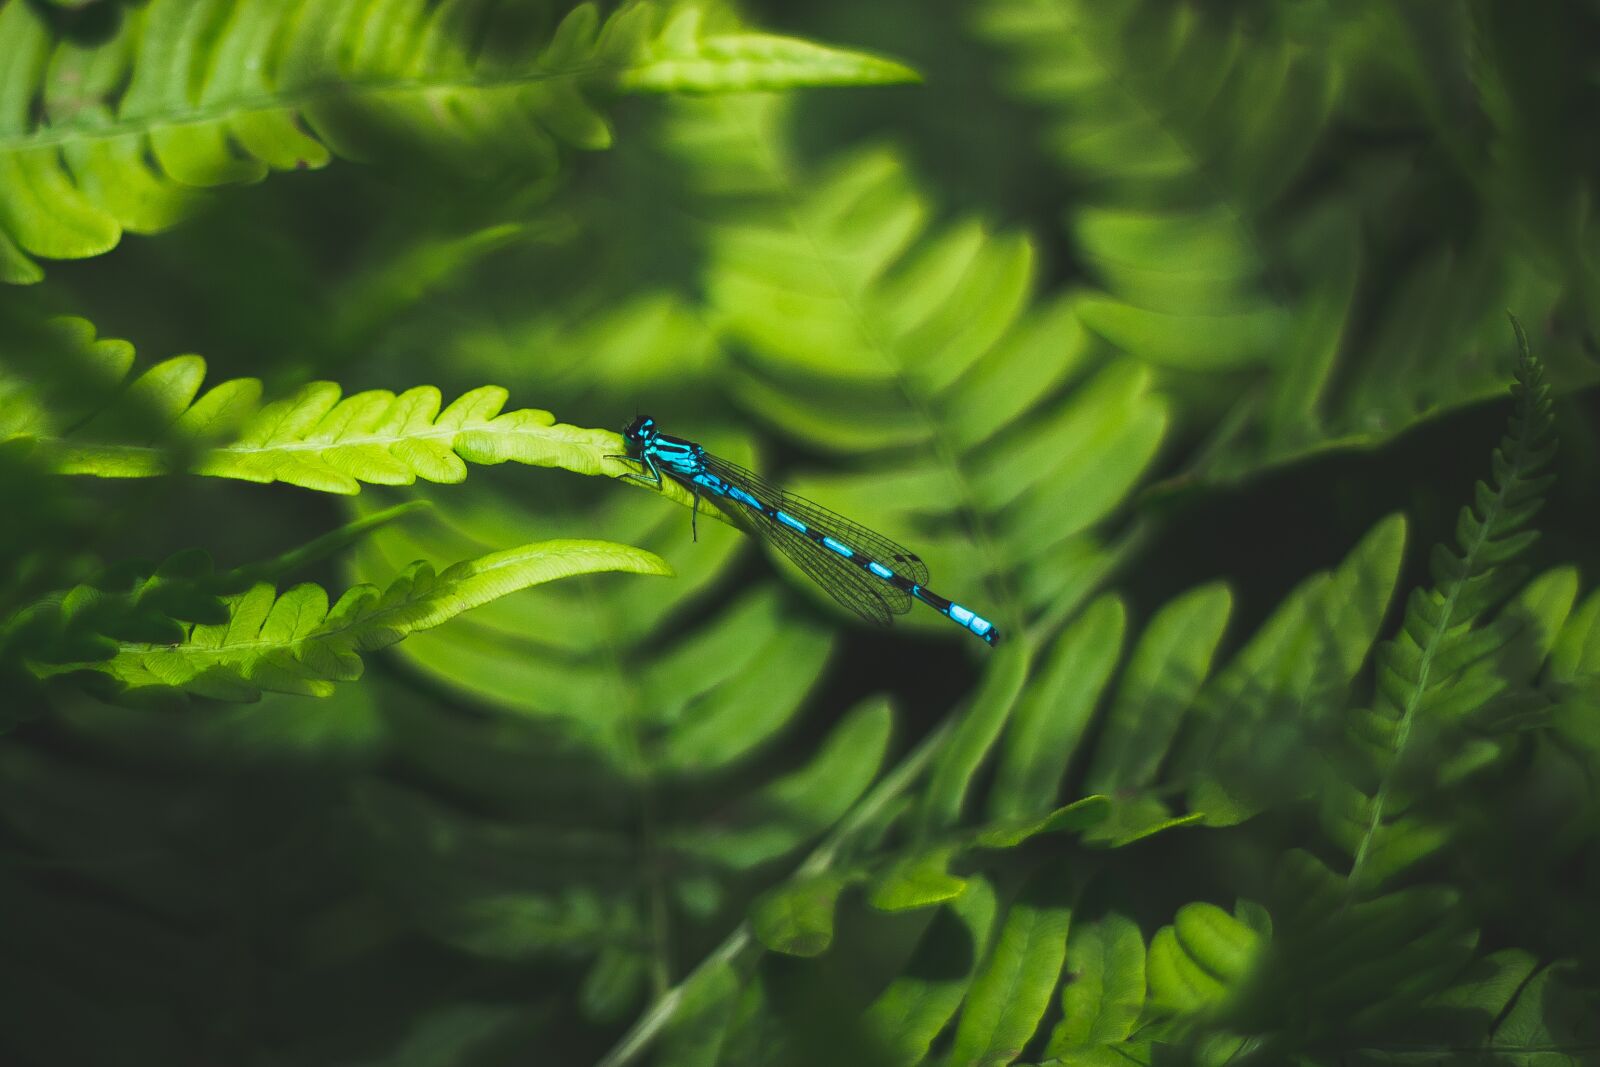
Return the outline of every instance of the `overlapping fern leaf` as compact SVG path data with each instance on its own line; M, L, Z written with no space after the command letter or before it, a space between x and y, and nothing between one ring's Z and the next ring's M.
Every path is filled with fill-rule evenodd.
M268 171L321 166L333 155L361 158L400 138L408 150L467 155L484 163L502 153L530 180L555 170L558 145L603 149L612 135L594 97L603 92L709 92L802 85L867 84L913 79L913 72L888 60L775 35L703 32L697 7L630 2L604 19L592 2L576 5L552 27L544 11L469 0L442 4L373 2L331 5L290 0L159 0L115 12L115 30L102 42L62 35L41 5L8 2L0 11L0 44L9 60L0 100L0 280L29 283L42 275L32 257L79 258L105 252L126 232L154 232L170 226L195 204L195 189L262 178Z
M1382 152L1334 174L1319 148L1342 134L1336 123L1363 123L1349 101L1394 88L1364 85L1389 64L1426 65L1417 54L1394 56L1396 40L1408 36L1396 17L1378 16L1361 29L1306 9L1292 18L1280 12L1145 0L982 0L974 24L1016 61L1006 80L1044 112L1046 146L1071 185L1067 222L1076 250L1105 291L1080 301L1082 322L1118 348L1162 370L1162 382L1191 412L1226 415L1195 467L1205 476L1227 480L1323 447L1378 443L1440 408L1486 398L1499 389L1500 307L1553 311L1562 293L1540 262L1545 253L1506 231L1499 209L1486 204L1482 220L1440 241L1438 231L1411 234L1437 190L1414 190ZM1388 244L1411 239L1427 243L1406 249L1406 268L1392 280L1373 278L1370 261L1396 258ZM1438 131L1419 129L1417 145L1433 144ZM1472 172L1459 177L1464 188L1484 180Z
M24 656L32 648L48 648L50 659L29 664L40 678L84 672L109 682L107 688L129 699L169 691L233 701L257 699L264 690L319 696L331 694L335 682L359 679L363 668L361 653L378 650L518 590L562 578L600 571L671 575L670 567L652 553L606 541L552 540L468 559L438 572L421 560L406 568L384 587L357 585L333 603L322 586L306 582L281 592L265 581L221 600L207 595L203 581L176 582L188 560L172 563L108 605L92 587L79 587L61 598L28 608L3 630Z
M987 607L1013 629L1042 611L1069 612L1109 567L1115 554L1090 528L1117 510L1157 453L1168 422L1164 403L1151 392L1149 371L1131 361L1108 360L1079 323L1074 296L1036 297L1033 242L1018 234L991 234L974 221L934 229L929 205L896 151L862 150L814 173L791 158L784 141L782 103L768 98L684 102L669 136L716 207L705 282L716 327L739 356L731 385L747 408L809 448L851 456L849 472L793 479L795 489L845 514L861 517L925 555L937 575L956 576L965 588L943 590ZM909 625L937 625L937 620L911 618Z
M1530 709L1527 688L1548 656L1577 593L1577 575L1569 569L1557 569L1524 586L1527 574L1519 559L1538 535L1532 524L1553 477L1547 473L1554 455L1553 413L1541 366L1517 325L1521 354L1513 387L1514 409L1507 433L1493 456L1491 481L1476 484L1473 503L1459 514L1456 549L1438 546L1430 559L1434 586L1411 593L1401 633L1385 645L1378 659L1375 701L1352 725L1360 775L1353 787L1334 794L1328 807L1328 829L1352 855L1351 883L1363 888L1377 886L1428 856L1445 842L1444 827L1413 808L1431 790L1450 785L1496 761L1505 749L1497 734Z

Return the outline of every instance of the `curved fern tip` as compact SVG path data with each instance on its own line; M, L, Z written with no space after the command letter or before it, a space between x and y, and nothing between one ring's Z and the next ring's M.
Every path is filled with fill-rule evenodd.
M1507 314L1513 328L1519 346L1520 354L1523 359L1532 359L1531 351L1525 330L1516 314L1508 309Z

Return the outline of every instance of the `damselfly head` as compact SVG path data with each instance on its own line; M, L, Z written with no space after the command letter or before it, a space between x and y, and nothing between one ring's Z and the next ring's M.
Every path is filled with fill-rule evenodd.
M635 418L622 433L629 448L641 448L648 445L658 434L653 418L641 415Z

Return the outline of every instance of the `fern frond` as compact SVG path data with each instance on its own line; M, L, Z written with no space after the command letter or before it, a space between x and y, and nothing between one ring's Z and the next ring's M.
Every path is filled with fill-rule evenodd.
M1275 1052L1331 1041L1342 1044L1414 1015L1420 1003L1452 983L1472 958L1478 939L1460 893L1450 885L1417 885L1352 904L1340 877L1306 852L1291 849L1278 863L1271 907L1272 945L1232 1004L1226 1023L1263 1033L1262 1060L1268 1063Z
M782 107L770 101L721 100L680 103L671 139L716 207L706 284L720 334L748 358L731 383L745 406L809 448L854 456L856 472L790 479L797 490L845 513L864 517L924 555L937 572L988 585L990 609L1015 626L1045 610L1058 618L1071 610L1111 565L1116 553L1086 531L1120 507L1154 457L1168 426L1165 404L1151 392L1149 372L1131 362L1103 362L1077 320L1074 298L1034 299L1034 244L1020 235L993 235L974 221L931 232L928 205L898 154L885 148L859 152L815 174L789 160L778 126Z
M907 821L908 836L901 845L830 872L836 892L847 884L864 883L869 904L882 911L905 911L958 901L968 890L970 877L951 872L985 865L984 852L1011 852L1040 834L1076 835L1098 844L1117 846L1202 817L1198 812L1176 817L1146 792L1202 680L1221 628L1196 628L1179 635L1171 630L1173 619L1192 619L1197 604L1214 604L1216 589L1206 589L1165 608L1140 644L1135 675L1124 682L1118 709L1152 689L1188 690L1185 699L1161 712L1172 719L1166 730L1140 742L1103 743L1110 756L1095 759L1090 777L1109 785L1112 796L1092 794L1058 807L1064 775L1117 668L1126 610L1114 597L1098 599L1046 650L1033 650L1021 641L996 651L994 670L960 715L931 763L923 796ZM981 819L964 814L980 805L970 797L982 767L997 756L994 780L988 784ZM1147 771L1130 773L1115 765L1118 744L1131 746ZM807 891L799 884L771 890L769 900ZM778 951L791 952L793 947L782 939L765 942ZM1032 684L1021 684L1031 665Z
M322 696L331 693L335 683L361 677L361 654L392 645L414 632L433 628L465 611L524 588L575 575L606 571L671 575L668 565L652 553L608 542L547 541L464 561L437 573L427 563L414 563L382 590L372 586L352 587L330 608L327 592L307 582L280 593L265 582L226 600L223 620L197 622L173 642L118 641L110 656L77 662L38 664L34 670L41 678L83 671L102 676L118 691L169 690L232 701L257 699L264 690Z
M685 383L708 384L724 356L698 310L673 292L654 289L602 301L587 293L572 300L573 308L500 307L464 328L454 321L434 325L439 337L427 332L404 340L420 358L423 352L441 352L454 372L480 380L503 382L512 388L537 388L559 398L564 408L590 401L630 412L647 398L684 388Z
M1405 1048L1449 1048L1457 1058L1512 1062L1546 1054L1558 1062L1581 1063L1600 1052L1600 1000L1567 963L1544 964L1525 951L1508 948L1475 960L1451 985L1426 999L1410 1018L1401 1021L1371 1041L1353 1043L1356 1056L1377 1057Z
M1083 297L1078 310L1087 327L1119 349L1157 367L1164 391L1221 424L1189 475L1225 482L1329 448L1371 447L1440 410L1486 399L1500 388L1498 307L1522 307L1541 317L1560 308L1561 285L1545 264L1551 254L1505 233L1506 206L1489 200L1459 232L1411 225L1438 187L1411 188L1379 152L1330 169L1316 149L1331 136L1337 107L1394 89L1377 72L1388 64L1394 37L1408 34L1399 16L1385 31L1355 34L1339 19L1303 11L1293 19L1262 11L1146 0L983 0L974 25L1015 60L1004 76L1015 94L1042 109L1045 148L1074 186L1065 217L1075 248L1104 291ZM1459 178L1465 189L1497 188L1476 158ZM1383 172L1383 197L1349 176ZM1562 363L1576 381L1595 374L1579 357ZM1442 130L1406 130L1418 146L1436 143Z
M754 32L735 26L702 33L703 10L696 5L684 5L671 16L659 34L645 39L626 70L617 75L616 87L625 92L713 93L771 91L803 87L880 85L920 81L918 73L904 64L869 53L839 49L792 37Z
M262 384L255 378L229 379L201 392L207 365L199 355L178 356L154 365L119 387L132 362L132 349L123 342L93 340L92 326L74 318L56 324L94 380L86 387L56 369L9 375L0 367L0 393L8 400L0 416L0 441L20 440L29 443L34 457L56 473L117 478L153 477L177 471L263 483L280 482L337 494L357 494L363 485L409 485L419 480L454 484L466 478L466 464L520 463L617 478L636 485L618 433L557 423L550 412L532 409L503 410L509 394L499 385L474 388L445 406L438 388L422 385L399 394L375 389L344 397L336 382L312 381L287 398L262 404ZM666 480L658 491L681 503L692 504L692 496ZM702 501L698 509L714 518L726 519L713 505Z
M240 3L159 0L124 12L111 39L90 45L57 36L36 4L10 3L0 10L0 44L10 61L0 104L0 280L31 283L42 276L31 257L82 258L113 248L123 231L154 232L171 226L196 203L194 189L262 179L268 171L322 166L334 155L358 158L378 152L385 138L403 137L443 154L470 149L479 159L502 153L535 175L555 170L558 143L596 150L611 143L610 125L592 98L603 92L713 92L815 85L877 84L915 79L914 72L892 61L788 38L748 32L702 34L697 8L630 2L603 20L595 3L575 5L546 38L531 39L518 13L478 0L448 4L366 2L333 7L292 0L250 0Z
M1145 968L1148 983L1149 1013L1155 1019L1193 1021L1215 1016L1251 975L1266 941L1265 932L1255 928L1241 916L1235 916L1212 904L1190 903L1177 910L1172 924L1157 931L1150 942ZM1162 1029L1167 1035L1182 1032L1170 1024Z
M226 621L227 609L217 594L237 585L231 575L214 575L210 557L200 550L176 553L155 568L132 563L64 593L30 604L0 625L0 657L15 658L23 656L43 662L63 663L106 658L116 651L115 638L158 642L182 640L182 623Z
M1493 455L1491 481L1476 484L1473 504L1461 511L1456 530L1457 549L1438 546L1430 558L1434 587L1412 592L1400 632L1379 654L1375 704L1353 723L1353 738L1367 770L1370 795L1348 795L1328 826L1352 856L1351 884L1377 885L1443 844L1439 834L1396 824L1424 783L1415 777L1422 733L1460 733L1506 686L1524 683L1542 663L1576 595L1576 576L1556 571L1507 605L1527 574L1517 561L1538 535L1532 524L1554 477L1546 473L1555 454L1554 419L1542 369L1513 318L1521 351L1513 388L1514 408L1506 435ZM1442 757L1436 748L1430 758L1442 762L1434 780L1444 782L1494 758L1492 747L1472 754L1468 767L1451 767L1464 748ZM1519 666L1507 652L1532 642L1532 662ZM1499 616L1486 625L1482 621L1498 608Z
M1018 61L1012 87L1047 110L1047 149L1083 190L1068 215L1073 238L1109 292L1083 300L1079 313L1090 327L1129 353L1162 367L1211 372L1265 363L1289 337L1293 318L1268 278L1276 253L1260 229L1263 213L1299 172L1329 117L1341 75L1332 49L1309 49L1264 30L1244 13L1125 0L1109 4L1063 0L991 0L979 6L978 28L1011 50Z
M210 555L199 549L180 551L158 564L126 559L74 588L41 598L0 621L0 670L26 669L26 665L67 665L82 661L99 661L118 655L121 642L180 645L194 624L227 624L231 613L225 595L240 593L260 581L274 578L336 553L372 531L426 506L421 502L411 502L382 510L347 524L276 557L224 571L215 570Z

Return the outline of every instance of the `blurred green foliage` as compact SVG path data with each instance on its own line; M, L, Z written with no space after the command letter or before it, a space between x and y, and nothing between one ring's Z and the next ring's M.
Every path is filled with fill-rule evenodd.
M674 0L0 0L0 957L4 1064L863 1064L1582 1064L1600 1059L1600 648L1596 474L1600 5L1299 0L826 0L804 5ZM994 615L1009 639L990 651L926 612L871 632L722 522L688 530L687 493L629 484L615 429L639 411L917 548L945 591Z

